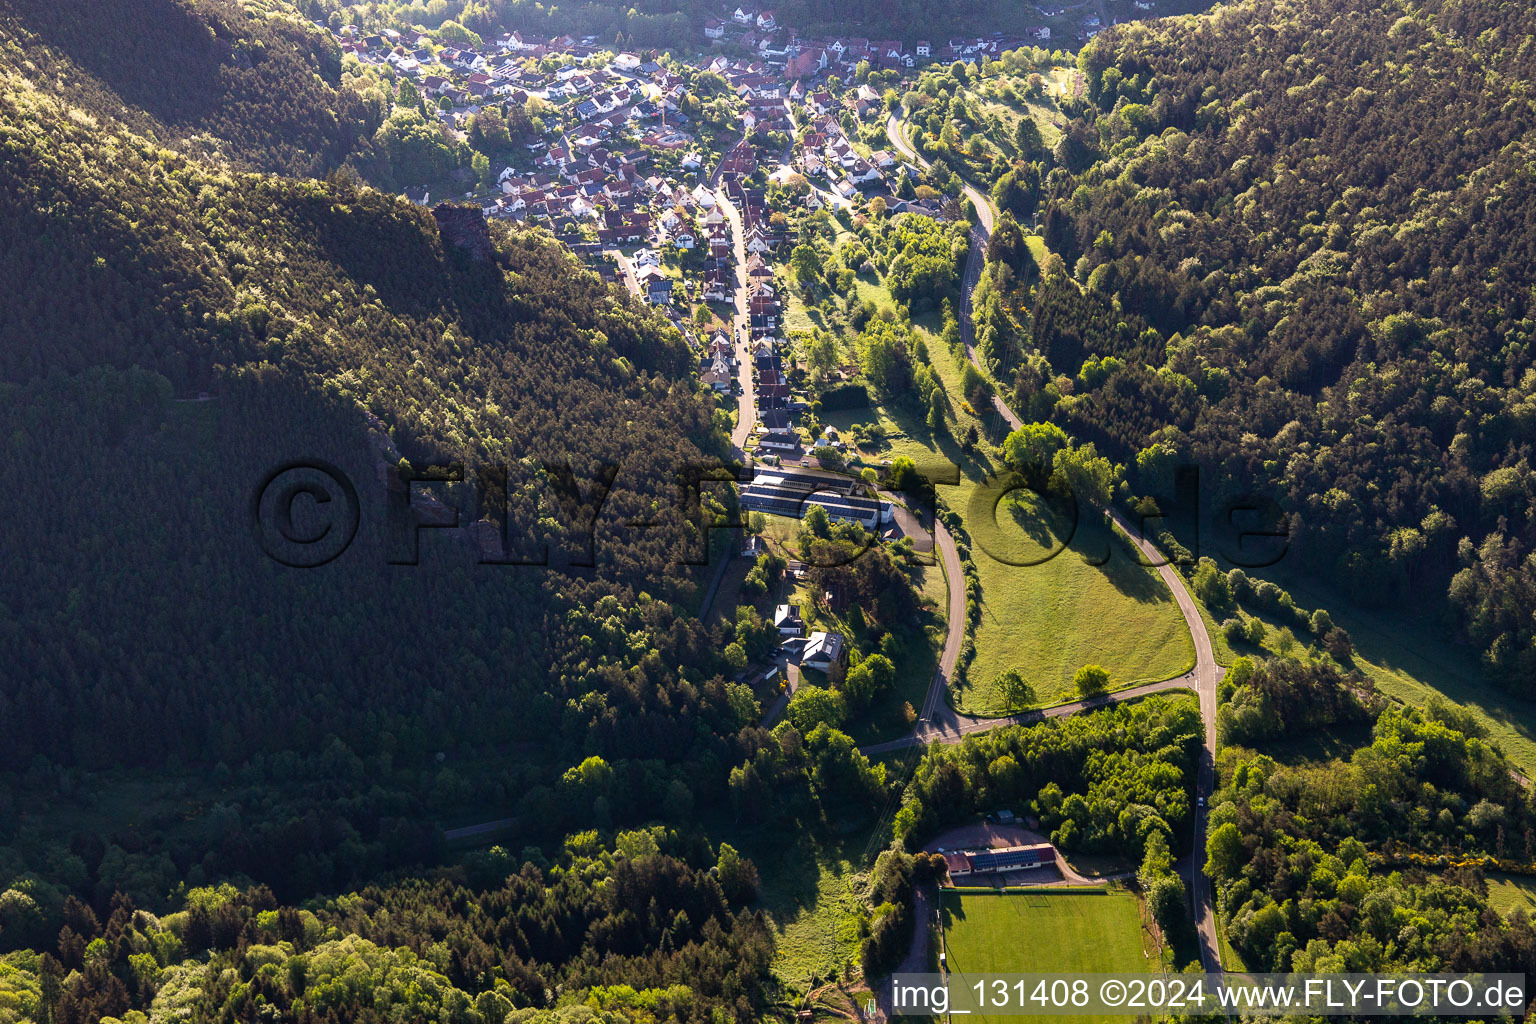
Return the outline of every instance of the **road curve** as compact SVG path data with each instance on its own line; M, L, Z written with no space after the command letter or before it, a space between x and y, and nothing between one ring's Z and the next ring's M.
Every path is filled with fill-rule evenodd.
M1204 732L1196 783L1197 804L1193 818L1191 892L1203 972L1221 973L1212 890L1203 869L1209 798L1214 789L1215 718L1217 687L1224 670L1215 662L1214 651L1204 621L1181 577L1155 547L1138 533L1119 511L1110 510L1110 519L1131 541L1168 587L1193 638L1197 662L1191 671L1171 679L1147 683L1094 697L1005 717L987 718L960 714L947 702L948 681L953 675L964 636L966 596L963 571L952 535L941 523L935 522L935 539L942 557L949 586L949 615L946 642L914 732L906 737L862 747L860 752L872 756L932 743L956 743L966 736L1010 725L1032 724L1179 689L1193 690L1198 698Z
M877 754L932 742L956 742L964 736L1011 724L1024 724L1094 709L1172 689L1193 689L1198 697L1204 735L1196 782L1197 805L1194 812L1191 890L1203 971L1214 974L1221 972L1212 890L1204 869L1209 797L1214 792L1217 688L1224 669L1217 665L1205 623L1182 578L1166 559L1118 510L1109 509L1108 516L1156 571L1173 596L1196 648L1196 667L1178 678L1133 687L1098 697L1002 718L979 718L959 714L948 703L943 692L957 659L960 641L955 639L956 582L964 579L958 571L950 575L951 626L941 664L925 704L925 710L911 736L862 748L865 754ZM992 210L986 198L968 184L964 190L975 206L981 223L971 232L960 319L968 359L977 364L972 341L970 294L980 276L982 261L980 250L992 228ZM887 120L886 133L897 150L926 169L928 165L908 142L896 111ZM934 531L947 565L959 562L952 537L940 526ZM1012 430L1021 427L1021 420L997 394L992 395L993 406ZM963 616L964 593L962 584L959 597Z
M929 727L951 713L946 696L947 688L956 668L965 633L967 598L963 569L953 537L943 522L935 519L933 527L936 548L945 574L948 598L946 618L947 630L938 665L928 687L913 735L889 742L863 748L866 753L877 753L926 742L917 738ZM882 491L879 496L889 501L900 501L897 495Z
M888 117L886 124L886 133L893 146L904 156L925 170L929 168L930 162L917 153L906 138L903 124L899 117L899 112L892 112ZM976 210L980 228L983 234L983 241L991 234L994 224L994 216L990 200L978 190L968 184L963 184L963 193L970 199Z

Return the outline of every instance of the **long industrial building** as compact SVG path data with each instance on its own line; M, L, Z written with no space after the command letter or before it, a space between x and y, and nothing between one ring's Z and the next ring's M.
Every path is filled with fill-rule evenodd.
M796 518L801 518L812 505L820 505L832 519L855 522L873 530L893 519L890 502L851 493L856 485L852 480L844 484L833 478L807 473L784 472L758 475L741 493L742 509Z

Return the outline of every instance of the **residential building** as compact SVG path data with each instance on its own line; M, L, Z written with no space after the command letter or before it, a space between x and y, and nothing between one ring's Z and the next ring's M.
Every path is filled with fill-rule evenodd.
M800 615L798 605L792 604L779 604L775 610L774 623L781 637L801 637L804 632L804 623Z

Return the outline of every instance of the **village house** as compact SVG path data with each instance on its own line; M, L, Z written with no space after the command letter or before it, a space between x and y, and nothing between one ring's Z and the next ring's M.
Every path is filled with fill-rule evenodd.
M752 174L756 170L757 162L756 155L750 143L744 139L735 145L722 162L721 172L725 174L746 176Z
M795 452L800 450L801 442L799 434L791 430L769 430L760 435L759 440L760 447L779 452Z
M831 669L833 665L840 663L845 654L844 639L841 634L833 632L817 631L808 637L800 655L801 668L810 668L825 672Z
M673 279L669 277L658 267L647 267L637 275L646 301L655 305L665 304L671 301L674 284Z
M703 297L706 302L727 302L731 300L733 293L734 283L728 270L724 266L705 270Z
M800 615L798 605L792 604L781 604L776 607L774 619L774 623L780 637L801 637L804 632L804 623Z
M709 369L705 370L700 376L701 382L717 392L730 392L735 377L729 367L723 359L717 357L711 361Z

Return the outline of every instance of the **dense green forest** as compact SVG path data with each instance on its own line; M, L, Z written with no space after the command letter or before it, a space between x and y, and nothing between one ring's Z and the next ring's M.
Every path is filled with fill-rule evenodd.
M5 718L21 725L4 758L16 770L37 754L84 763L163 763L167 756L233 760L294 741L290 727L256 728L245 716L299 713L280 680L311 678L300 735L336 734L373 754L384 732L471 729L468 739L493 734L490 721L559 715L559 705L478 710L492 664L536 664L573 695L629 687L639 717L724 701L697 690L652 702L681 680L676 665L708 666L707 640L666 602L697 600L695 571L682 562L702 545L676 501L675 474L717 441L710 414L683 375L690 360L678 334L612 293L547 239L499 236L495 257L481 262L441 240L429 215L396 199L342 185L217 174L133 137L85 129L36 94L14 89L3 98L8 134L0 183L10 213L3 229L7 279L25 283L7 301L0 373L13 382L5 407L8 464L33 464L40 444L71 460L8 496L13 508L48 508L31 538L12 534L11 543L55 551L53 560L21 559L4 584L12 668L22 676ZM579 565L587 500L601 465L622 463L597 525L596 570L572 576L474 565L473 553L441 553L435 569L389 567L394 552L379 529L326 576L284 573L249 542L245 504L266 473L286 460L314 454L351 467L377 523L386 503L379 475L399 463L510 467L501 486L513 534L528 530ZM187 520L177 532L159 531L153 495L174 486ZM500 684L527 701L546 688L543 673ZM481 514L468 487L446 496L470 519ZM272 607L327 607L332 615L272 616ZM611 626L597 599L605 593L625 598ZM576 492L564 495L552 467L569 465ZM615 711L591 705L580 715L596 728ZM364 723L358 701L366 695L382 719ZM443 720L423 710L422 701L441 702ZM60 625L74 638L57 658ZM389 720L408 707L415 726ZM434 698L420 684L441 673ZM669 656L643 658L653 643Z
M1486 874L1502 866L1526 871L1536 854L1531 798L1470 717L1439 700L1423 711L1379 706L1357 680L1286 659L1275 659L1228 682L1230 708L1266 704L1285 722L1307 723L1295 736L1318 732L1351 735L1365 716L1370 732L1351 754L1298 762L1274 742L1284 730L1258 738L1254 729L1242 738L1256 746L1225 748L1219 756L1223 786L1213 803L1207 849L1210 872L1219 890L1231 941L1249 968L1257 971L1530 970L1536 966L1536 929L1524 911L1505 917L1489 905ZM1376 708L1362 716L1362 698Z
M342 84L342 56L333 41L283 3L243 3L238 0L144 0L131 4L103 4L82 0L8 0L0 5L0 55L34 85L144 135L238 167L304 175L323 175L351 156L367 159L373 134L387 112L378 96L371 100Z
M1052 254L1011 360L1019 405L1046 412L1126 465L1158 468L1172 454L1203 468L1204 499L1217 511L1233 495L1258 492L1276 498L1292 519L1291 559L1356 599L1438 613L1482 652L1489 671L1526 694L1536 676L1532 445L1536 442L1536 318L1536 194L1530 24L1514 7L1469 1L1345 5L1241 3L1211 14L1122 27L1097 39L1080 54L1089 100L1067 130L1043 182L1042 234ZM1143 474L1132 481L1145 494L1153 479Z
M687 49L704 44L702 22L722 15L722 5L712 0L590 0L569 4L548 4L532 0L392 0L363 4L340 0L300 0L295 4L312 18L377 28L415 26L437 29L448 23L450 32L472 40L514 30L547 38L563 34L598 36L605 45L621 35L629 46ZM992 0L963 0L957 3L938 0L790 0L772 5L779 24L792 26L802 32L901 39L914 44L914 25L936 38L945 32L972 37L997 27L1016 31L1031 20L1032 11Z
M1171 695L874 761L842 730L891 693L901 636L920 612L899 545L808 575L808 587L852 601L849 663L799 691L776 726L737 673L772 654L779 632L758 608L700 621L710 529L731 512L725 488L692 492L679 472L726 457L728 416L701 390L683 337L540 231L422 209L374 188L459 161L462 144L349 68L309 18L474 32L594 31L642 46L690 38L713 7L434 0L360 7L329 2L0 0L0 513L10 525L0 546L0 1021L723 1022L792 1015L773 965L778 927L751 853L853 835L868 884L850 915L871 978L908 948L911 890L940 868L917 849L942 830L1004 806L1033 814L1064 852L1133 864L1152 916L1187 963L1191 929L1173 859L1186 854L1202 728L1195 700ZM974 148L955 125L980 126L966 69L927 75L907 103L937 163L915 190L989 185L1002 210L974 302L977 351L1008 399L1037 426L1004 443L1004 460L1024 466L1030 440L1101 466L1105 502L1123 464L1134 494L1159 493L1175 460L1201 465L1210 503L1258 489L1291 512L1296 563L1360 601L1430 604L1514 691L1536 680L1534 267L1536 263L1536 58L1524 12L1477 0L1393 0L1382 7L1245 0L1211 15L1114 29L1083 53L1084 95L1058 104L1068 124L1049 150L1030 132ZM1298 619L1322 645L1232 666L1220 689L1218 776L1207 853L1232 948L1254 969L1536 970L1531 919L1489 905L1490 873L1536 871L1536 816L1529 791L1474 719L1451 706L1396 707L1352 669L1350 638L1316 613ZM865 263L958 349L964 222L876 215L838 245L806 235L801 263L844 291ZM944 389L909 316L849 303L848 333L873 393L945 423ZM345 487L269 523L262 485L292 462L326 467L356 487L357 538L317 568L293 568L268 557L273 538L349 535ZM990 16L988 6L790 1L778 15L806 31L934 34ZM864 533L818 519L800 537L819 564L865 545ZM991 383L967 363L958 397L984 408ZM769 553L747 579L759 597L786 567ZM1202 564L1195 593L1232 584ZM467 845L444 826L486 823Z
M24 885L48 924L69 894L103 903L117 889L159 908L183 880L246 877L289 899L361 885L381 871L437 857L442 817L525 813L549 831L646 819L687 778L686 804L724 794L735 732L757 713L720 678L730 629L714 636L697 621L705 522L678 501L678 472L723 448L713 411L691 382L692 359L677 332L580 267L553 241L532 231L458 240L425 211L355 184L262 176L206 164L108 121L113 108L70 106L11 72L0 91L0 251L9 292L0 319L3 464L23 481L5 496L5 513L28 527L6 533L0 623L8 653L0 710L3 732L0 872ZM269 559L253 534L251 500L269 474L293 459L329 461L356 485L361 525L352 547L318 570L291 569ZM140 833L132 823L151 811L120 809L75 850L47 810L139 772L162 780L187 827ZM468 523L508 532L510 552L422 530L418 566L387 515L409 474L455 463L469 480L431 488ZM588 758L618 777L588 792L563 774ZM550 567L483 564L490 558L535 559L547 550ZM7 926L0 943L26 943L25 932Z
M554 863L513 866L498 848L485 860L496 881L471 888L445 880L371 888L301 910L279 904L264 887L241 891L227 885L192 890L182 911L158 916L116 896L104 916L76 899L67 903L55 953L25 953L0 960L0 1020L33 1019L68 1024L121 1020L366 1022L448 1020L469 1024L583 1024L590 1021L751 1019L774 942L762 916L740 907L756 894L752 868L724 843L719 850L659 828L620 833L610 849L592 832L571 835ZM552 992L564 989L585 994L582 1001L545 1008Z

